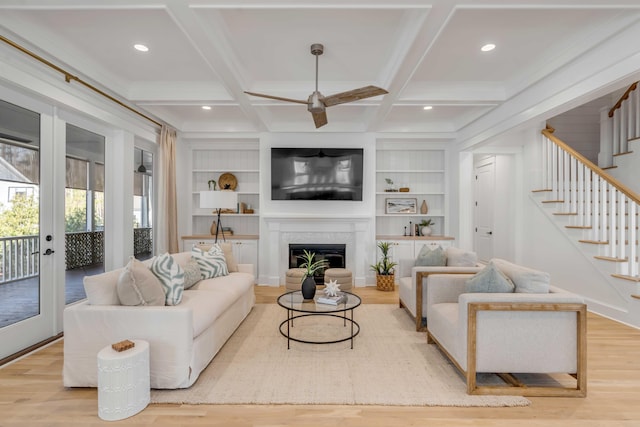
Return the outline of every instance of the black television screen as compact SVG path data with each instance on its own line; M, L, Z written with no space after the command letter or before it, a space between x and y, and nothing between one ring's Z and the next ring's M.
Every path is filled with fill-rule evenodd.
M363 148L271 148L271 200L343 200L362 201L363 161Z

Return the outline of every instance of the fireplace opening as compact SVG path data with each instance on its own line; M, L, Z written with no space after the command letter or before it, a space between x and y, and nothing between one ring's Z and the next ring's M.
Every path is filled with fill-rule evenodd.
M346 244L289 244L289 268L295 268L300 266L304 262L299 257L303 255L305 250L315 253L315 261L323 259L327 261L327 268L346 268ZM314 275L314 279L317 285L324 285L324 269L319 269Z

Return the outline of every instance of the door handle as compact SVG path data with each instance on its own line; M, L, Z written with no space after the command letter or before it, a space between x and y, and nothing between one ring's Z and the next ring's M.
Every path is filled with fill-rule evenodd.
M55 251L49 248L42 254L45 255L50 255L54 253Z
M492 235L492 231L489 231L485 233L488 235Z

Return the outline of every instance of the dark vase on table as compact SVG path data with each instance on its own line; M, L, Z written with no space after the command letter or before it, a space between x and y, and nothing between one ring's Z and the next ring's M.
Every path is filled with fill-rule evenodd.
M315 279L311 276L307 276L303 281L301 287L301 291L302 295L305 300L310 300L314 298L316 290L316 286Z

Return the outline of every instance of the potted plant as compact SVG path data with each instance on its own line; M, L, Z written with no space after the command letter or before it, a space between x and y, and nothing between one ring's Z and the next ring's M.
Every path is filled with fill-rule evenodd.
M301 289L302 295L305 300L310 300L314 298L316 290L316 285L314 277L315 272L326 267L327 263L326 259L315 260L315 253L305 249L303 251L304 255L297 257L303 261L299 267L305 269L305 271L302 280Z
M434 224L433 220L431 219L424 219L420 222L419 227L420 225L420 231L422 236L427 236L431 235L432 231L430 227L430 226Z
M389 255L389 251L391 244L390 242L381 241L377 245L381 252L382 256L380 260L377 263L370 266L371 270L376 271L376 285L378 290L387 291L394 291L395 269L397 263L392 261Z
M387 189L385 189L385 192L396 192L393 180L390 178L385 178L385 181L388 185Z

